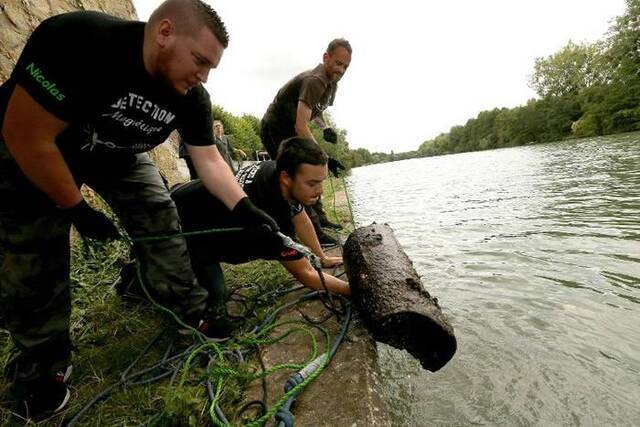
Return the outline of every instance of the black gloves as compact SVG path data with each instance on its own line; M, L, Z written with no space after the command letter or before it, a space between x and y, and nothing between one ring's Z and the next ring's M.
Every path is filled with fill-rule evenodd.
M274 232L280 231L278 225L274 219L262 210L258 208L250 201L248 197L243 197L232 210L233 215L240 219L241 222L250 227L261 227L269 229L269 231Z
M329 158L328 161L327 165L329 170L333 175L337 177L339 174L341 170L345 170L345 167L337 160L333 158Z
M326 141L330 143L335 144L337 143L338 136L334 129L328 127L323 130L323 137Z
M106 240L117 239L120 237L120 233L113 223L102 213L90 207L84 199L79 203L72 207L65 209L65 211L78 232L83 236L98 240Z

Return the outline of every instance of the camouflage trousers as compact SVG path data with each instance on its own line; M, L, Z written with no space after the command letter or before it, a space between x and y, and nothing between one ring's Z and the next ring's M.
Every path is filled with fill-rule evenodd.
M64 212L56 207L52 201L29 182L10 155L4 143L0 140L0 308L18 353L9 375L18 381L30 381L65 368L70 359L71 345L69 326L71 307L69 269L70 265L69 221ZM107 201L131 236L175 233L181 230L177 210L157 169L146 154L138 154L121 163L103 162L84 166L79 173L70 165L78 184L86 183ZM135 244L134 251L142 269L145 282L158 302L172 309L190 323L199 319L204 310L208 296L207 291L196 283L190 262L185 240L181 237L164 240Z

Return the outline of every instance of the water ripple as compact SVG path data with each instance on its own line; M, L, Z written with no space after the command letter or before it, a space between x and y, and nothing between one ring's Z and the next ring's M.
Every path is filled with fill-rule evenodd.
M381 345L380 357L396 425L581 425L640 425L640 243L640 133L625 135L405 161L355 169L348 181L357 222L364 225L373 221L390 223L429 290L436 295L455 326L460 348L453 361L440 372L428 375L406 354Z

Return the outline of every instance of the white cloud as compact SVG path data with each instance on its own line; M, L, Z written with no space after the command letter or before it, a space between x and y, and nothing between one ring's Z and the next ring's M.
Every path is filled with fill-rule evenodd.
M350 40L354 49L351 67L341 82L335 105L329 110L339 126L348 130L351 147L364 147L372 151L404 151L416 149L421 142L473 117L483 110L520 105L535 95L527 86L527 77L532 71L535 58L553 54L569 41L596 41L605 33L612 18L624 12L625 0L483 0L451 0L446 2L388 1L351 2L332 0L316 3L289 0L267 1L220 0L208 1L218 12L229 29L231 41L219 68L211 73L207 86L215 103L236 114L249 113L260 117L279 88L294 75L319 63L326 44L333 38L343 36ZM151 0L133 0L140 18L144 21L159 1Z

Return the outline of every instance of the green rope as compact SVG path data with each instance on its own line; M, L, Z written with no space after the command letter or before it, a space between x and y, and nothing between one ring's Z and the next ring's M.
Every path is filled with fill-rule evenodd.
M298 384L286 393L260 418L246 425L246 427L256 427L264 425L268 420L272 418L291 396L295 395L300 392L319 375L329 363L330 351L330 339L325 329L325 343L326 341L325 355L320 366L302 382Z
M186 232L182 232L169 234L159 235L132 237L128 237L130 236L123 237L126 242L133 243L151 241L156 241L169 239L179 237L184 237L201 235L210 234L221 234L235 232L240 232L245 230L245 228L239 227L231 227L227 228L213 228L209 229Z
M329 179L330 185L330 187L332 191L333 211L334 217L336 221L340 221L339 220L336 209L336 194L333 183L333 179L331 175L330 175Z
M321 364L316 371L301 383L297 385L279 399L262 417L247 424L247 427L254 427L263 425L277 413L290 397L299 392L314 379L318 376L328 363L330 347L330 338L328 332L325 328L319 328L324 334L326 345L326 356ZM225 426L215 412L215 407L218 403L221 392L222 377L227 376L243 377L242 373L230 368L223 367L209 370L207 374L214 375L218 373L220 377L217 383L218 386L216 392L215 397L209 409L209 414L214 425L221 426ZM300 370L317 357L317 345L315 337L305 328L295 328L295 330L302 331L310 335L314 344L311 358L304 364L283 364L272 367L264 372L255 374L250 381L266 376L283 369L291 369ZM284 338L294 331L287 331L287 333L281 335L275 339L266 341L256 340L252 340L252 342L276 342ZM289 321L269 326L271 331L276 327L291 323L303 323L299 321ZM198 351L204 347L201 347L195 351ZM189 362L192 358L190 355Z
M312 353L307 362L302 364L282 364L272 367L265 371L254 374L249 381L269 376L278 371L285 369L300 370L318 356L318 346L317 339L309 329L304 327L291 328L275 338L268 338L268 334L278 327L293 324L306 324L298 319L271 324L266 326L253 337L249 336L235 341L233 344L241 347L245 344L269 345L280 341L295 332L301 332L306 334L312 339ZM197 356L207 350L213 350L219 360L224 360L224 355L220 345L212 341L206 341L206 337L199 331L181 320L173 311L163 306L155 301L144 284L139 262L136 266L138 279L145 294L154 307L165 313L169 314L179 325L190 330L192 335L202 344L190 353L182 368L182 373L179 386L184 386L193 360ZM268 420L272 418L291 396L300 392L323 371L329 362L330 344L329 332L323 327L316 325L315 327L323 333L326 345L325 357L319 367L309 377L286 393L260 418L249 423L246 427L255 427L264 425ZM227 427L216 414L215 409L221 399L225 377L245 377L242 373L232 368L224 367L217 367L206 370L206 377L217 377L214 397L209 407L209 415L215 426ZM199 234L204 234L205 230ZM164 236L165 239L170 237Z
M347 202L350 217L351 225L355 232L356 224L354 218L352 207L344 177L341 177L343 188ZM336 192L334 188L333 181L332 177L330 175L329 179L330 187L332 191L333 201L333 209L334 217L339 220L336 209Z
M280 364L262 372L255 373L250 377L250 381L270 375L277 371L284 369L300 370L318 357L318 345L317 340L309 328L301 327L293 328L274 338L267 336L278 327L291 324L306 324L302 321L294 320L276 323L272 319L273 323L264 326L254 337L234 338L229 342L225 343L227 350L240 349L246 344L255 345L264 345L276 343L295 332L301 332L307 334L312 340L312 353L308 361L303 364ZM179 385L184 387L193 360L200 354L211 351L215 354L222 365L225 361L222 345L208 340L200 331L182 321L178 315L168 308L160 304L152 297L144 283L140 266L137 262L136 273L139 281L145 295L154 307L171 317L177 324L190 331L200 345L189 354L182 367L182 373ZM298 384L286 393L260 418L251 422L248 426L254 427L263 425L276 414L281 407L293 396L299 393L311 382L318 377L328 364L330 359L330 338L327 329L318 325L312 326L321 331L325 340L325 356L317 369L302 382ZM227 366L216 366L205 369L205 374L202 378L207 379L217 377L215 392L209 408L209 415L215 426L226 426L216 413L215 409L220 401L223 389L224 379L231 377L242 378L243 374L237 370ZM122 235L122 240L130 244L140 242L164 240L173 238L209 234L218 234L243 231L244 228L235 227L203 230L157 235L138 236L133 238L126 233ZM334 215L338 218L335 209L335 190L333 196ZM349 201L352 223L355 229L351 207ZM154 422L160 413L150 419ZM333 181L331 185L333 190Z
M267 338L268 334L276 328L288 324L305 324L301 321L286 321L265 326L255 337L247 337L228 344L228 350L235 346L242 347L243 344L266 345L275 343L295 332L301 332L306 334L312 339L312 354L309 360L303 364L283 364L277 365L263 372L256 373L251 377L250 381L267 376L284 369L300 370L317 357L318 351L317 339L309 329L304 327L293 328L274 338ZM182 373L179 385L184 387L193 360L200 354L212 350L219 360L225 361L221 345L207 339L202 333L192 326L185 323L176 313L160 304L152 297L144 283L140 266L137 262L136 273L144 293L153 306L162 312L168 315L180 326L190 331L200 345L190 353L182 368ZM321 326L313 325L323 333L326 345L325 355L320 366L302 382L283 395L263 416L246 425L252 427L262 426L277 413L290 397L300 392L322 372L329 362L330 348L330 339L328 331ZM209 415L215 426L227 427L217 415L215 409L222 396L224 378L233 377L243 377L242 373L232 368L226 367L215 367L206 370L205 378L217 377L214 396L209 407ZM244 231L244 228L234 227L230 228L214 228L189 232L181 232L168 234L132 237L124 233L121 239L132 245L139 242L157 241L180 237L210 234L219 234ZM333 196L334 215L338 216L335 209L335 190ZM353 225L353 215L349 206Z
M345 179L342 176L342 182L347 202L348 207L349 209L351 222L354 232L356 228L356 224L354 218L352 207L347 188Z

